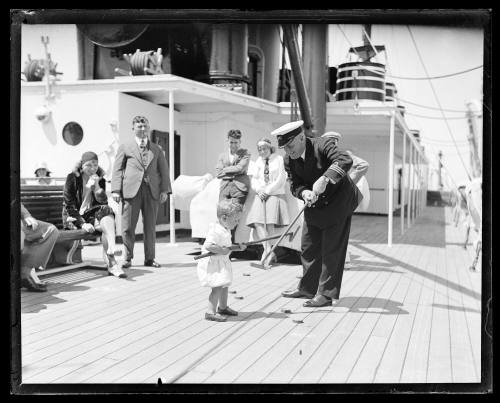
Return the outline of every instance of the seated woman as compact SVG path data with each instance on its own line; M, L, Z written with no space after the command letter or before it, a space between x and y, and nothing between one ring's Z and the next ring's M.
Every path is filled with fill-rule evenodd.
M271 144L271 140L264 138L258 141L257 146L259 156L255 163L255 169L251 181L251 185L256 194L249 211L246 222L248 226L255 228L259 239L274 235L275 227L287 226L289 223L289 218L285 194L285 189L287 176L285 171L283 157L275 153L275 149ZM264 242L264 247L263 260L272 247L271 242ZM262 264L269 264L276 260L276 256L274 252L267 258L267 262L261 261Z
M106 182L104 177L104 172L98 165L98 157L94 152L88 151L83 154L81 160L72 172L67 176L64 188L63 201L63 220L65 229L81 228L91 233L98 231L102 233L102 241L106 263L108 267L108 274L123 278L127 277L115 259L115 219L114 212L108 204L105 189Z

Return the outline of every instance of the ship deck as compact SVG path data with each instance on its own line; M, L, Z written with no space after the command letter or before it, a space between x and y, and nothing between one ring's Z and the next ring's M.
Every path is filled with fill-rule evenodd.
M199 286L193 253L200 250L196 242L179 242L176 247L168 247L168 239L158 239L157 260L164 265L158 270L135 265L128 270L129 278L125 280L107 276L105 271L86 269L50 276L47 293L22 292L22 383L157 383L159 378L165 383L474 383L481 381L481 267L479 262L476 273L468 271L474 256L472 245L462 249L465 229L451 224L451 207L427 207L411 228L400 234L400 218L395 216L393 247L387 245L387 217L354 215L350 239L353 267L344 274L340 300L336 306L312 309L302 308L303 299L289 299L279 296L282 290L294 287L303 269L297 265L278 265L267 271L251 267L248 261L233 261L234 281L230 288L229 304L240 313L223 324L203 320L209 290ZM101 246L84 247L84 257L101 258ZM138 241L134 263L143 263L142 244Z

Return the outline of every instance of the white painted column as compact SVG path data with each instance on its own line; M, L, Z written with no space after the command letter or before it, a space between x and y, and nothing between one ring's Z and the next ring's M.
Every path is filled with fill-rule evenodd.
M419 163L419 153L417 147L415 150L416 176L416 184L415 205L415 218L417 218L419 214L419 206L420 186L420 173L419 168L420 170Z
M412 161L413 145L410 139L409 140L410 149L409 152L408 175L408 202L407 223L407 224L408 229L411 225L411 219L412 199L412 194L411 189L413 184L412 175L413 168L412 165Z
M403 142L402 165L402 169L401 192L401 216L400 214L401 220L400 219L401 224L401 233L403 236L404 232L405 210L405 199L406 171L406 134L407 133L403 132Z
M422 159L420 152L418 155L418 160L419 184L419 192L418 197L419 195L418 211L418 215L420 216L422 208L422 176L423 178L422 171L422 163L421 165Z
M413 170L413 188L412 203L413 209L412 222L413 224L416 218L416 214L417 190L418 185L417 180L418 182L417 167L417 151L416 147L413 147L413 157L412 155L414 169Z
M390 125L390 138L389 159L388 166L389 164L388 187L388 198L389 196L388 205L388 246L392 246L393 230L393 217L394 181L394 137L395 119L394 112L391 112Z
M174 91L170 89L169 94L169 171L170 181L173 185L174 179L175 156L174 149L175 147L174 142L175 138L174 119ZM175 213L174 196L172 193L170 196L170 207L169 211L170 223L170 245L175 245Z

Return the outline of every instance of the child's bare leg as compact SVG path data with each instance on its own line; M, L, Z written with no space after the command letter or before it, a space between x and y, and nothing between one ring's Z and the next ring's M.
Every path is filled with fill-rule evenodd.
M227 308L228 294L228 287L221 287L221 292L219 297L219 301L218 307L223 310Z
M220 314L232 316L237 316L238 312L230 308L227 303L228 297L228 287L222 287L222 289L219 300L219 304L218 311Z
M218 302L219 302L222 289L221 287L213 287L209 296L208 310L207 311L208 313L215 314L216 312ZM227 298L226 296L226 300L227 302Z

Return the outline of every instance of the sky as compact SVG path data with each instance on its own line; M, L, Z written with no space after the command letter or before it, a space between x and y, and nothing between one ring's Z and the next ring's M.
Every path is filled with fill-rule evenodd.
M466 111L466 100L474 99L482 103L483 95L483 68L451 77L431 80L437 99L428 80L411 80L386 77L386 81L391 81L395 83L401 102L406 108L405 119L410 129L420 130L421 141L432 166L437 167L439 149L443 152L443 162L451 178L444 177L446 187L467 182L467 174L464 167L471 172L469 165L469 149L467 144L468 125L463 112L444 112L445 116L454 118L448 120L448 127L440 111L414 105L404 101L436 108L441 104L442 109ZM376 56L372 61L386 64L386 74L399 77L427 77L426 71L430 77L451 74L483 65L483 30L474 28L419 26L393 25L373 25L371 31L371 41L373 45L385 45L386 49L385 55ZM362 25L346 24L329 26L329 44L328 65L333 66L349 61L347 57L349 47L362 45ZM478 120L479 135L482 135L482 116ZM458 149L453 145L452 135L458 145ZM358 60L355 56L352 61Z

